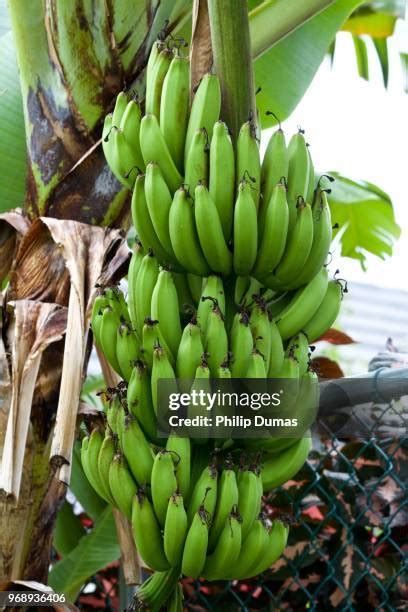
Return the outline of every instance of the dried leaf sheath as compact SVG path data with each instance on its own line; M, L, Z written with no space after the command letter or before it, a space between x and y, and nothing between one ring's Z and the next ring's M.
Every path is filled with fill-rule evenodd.
M10 410L8 416L7 426L0 477L0 487L6 496L11 496L14 500L18 499L22 475L25 449L29 427L32 402L42 354L49 345L61 339L65 331L66 321L66 309L54 304L22 300L10 303L11 319L8 329L8 344L12 349L12 392Z

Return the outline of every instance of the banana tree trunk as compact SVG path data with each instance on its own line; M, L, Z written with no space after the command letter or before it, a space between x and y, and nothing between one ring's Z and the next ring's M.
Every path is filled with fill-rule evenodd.
M90 350L89 315L96 282L111 283L126 270L127 251L117 230L103 229L97 225L126 230L129 222L129 192L116 181L105 163L100 142L101 127L104 115L111 110L116 94L128 85L143 91L143 73L151 45L163 27L170 31L181 26L191 10L189 1L108 0L96 3L91 0L9 0L9 7L19 66L26 128L28 179L23 209L0 218L0 282L8 277L10 282L3 300L3 314L0 318L0 447L3 452L0 477L0 582L15 579L47 581L55 517L66 493L70 469L70 452L68 448L75 430L80 384L86 370ZM76 380L71 387L67 382L70 377Z

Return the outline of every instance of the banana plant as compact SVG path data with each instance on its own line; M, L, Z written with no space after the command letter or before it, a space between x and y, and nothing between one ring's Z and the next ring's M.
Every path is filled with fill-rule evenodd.
M5 102L0 113L1 142L0 147L0 207L5 211L0 217L0 281L5 285L4 304L0 321L0 393L7 410L0 412L0 448L4 447L0 486L0 581L16 577L47 582L53 529L58 510L63 505L74 459L73 445L81 384L86 371L90 347L89 320L96 281L113 282L125 273L128 256L122 238L129 225L130 192L113 177L105 162L101 145L103 117L112 109L116 95L125 87L143 99L146 62L153 42L160 35L179 37L201 44L190 19L206 2L183 0L119 0L97 3L86 0L31 0L10 0L8 16L1 10L0 31L1 66L0 99ZM263 87L256 101L261 109L272 109L283 121L300 101L336 35L354 11L362 4L361 0L306 0L300 4L281 0L261 2L250 2L249 25L252 46L246 49L247 79L251 58L254 62L256 86ZM230 46L230 68L233 78L228 87L239 91L226 112L232 116L247 88L237 87L242 71ZM231 35L236 12L218 3L219 36L223 26ZM77 556L72 548L68 562L53 573L55 585L64 584L64 568L75 566ZM228 57L219 55L215 44L214 59L220 71L226 73ZM100 528L102 532L112 525L111 515L101 513ZM69 594L75 595L86 570L82 572ZM263 128L273 123L273 118L264 114ZM87 544L78 544L80 557ZM110 554L118 554L113 545ZM18 64L19 82L15 79Z

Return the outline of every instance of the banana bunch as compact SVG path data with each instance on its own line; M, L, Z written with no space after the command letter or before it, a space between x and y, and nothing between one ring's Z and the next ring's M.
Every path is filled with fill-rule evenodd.
M158 40L153 46L146 70L146 92L143 117L137 100L129 100L123 91L118 95L113 113L106 117L102 137L106 159L116 177L129 188L133 188L132 215L137 234L145 250L151 249L160 263L172 270L205 277L209 274L251 276L275 291L293 290L309 283L325 264L332 239L332 226L326 192L315 178L315 172L309 149L301 130L287 143L281 127L271 136L262 161L254 120L242 124L234 147L226 124L220 119L221 95L218 77L207 73L201 81L190 105L189 63L172 44Z
M118 180L132 191L131 212L137 238L129 265L127 297L116 287L103 288L94 303L91 324L96 345L122 380L116 389L107 389L104 419L83 439L81 455L84 472L96 492L130 519L140 555L155 572L138 591L139 603L150 609L182 610L179 575L216 580L251 578L268 568L284 552L289 529L281 521L270 522L262 513L262 496L294 477L306 461L311 445L310 436L248 439L211 440L206 429L200 439L181 438L172 433L167 439L157 438L158 382L164 378L183 390L211 388L211 378L282 379L287 417L297 416L301 407L305 430L314 423L316 376L310 365L310 345L335 323L346 288L336 276L330 280L326 265L333 233L327 192L316 178L310 151L301 130L287 142L281 126L274 132L261 159L255 121L250 119L242 125L235 143L221 117L221 86L215 74L205 74L190 101L190 66L173 39L154 43L146 69L146 95L141 104L123 92L118 95L113 111L104 121L102 144L108 165Z
M232 290L225 284L220 276L212 275L200 280L201 289L182 275L160 267L152 252L144 254L141 246L137 243L129 266L128 283L128 301L118 288L106 288L95 300L92 316L92 328L96 344L103 352L113 369L123 378L122 389L126 396L126 410L136 422L150 442L157 442L158 384L159 379L174 380L175 391L178 378L180 385L209 386L211 378L249 378L254 379L279 378L299 381L298 394L301 399L310 379L317 377L309 368L309 344L318 339L333 323L339 312L344 289L341 281L335 278L330 281L325 267L307 284L292 292L276 293L249 277L238 277ZM259 448L276 446L277 441L260 438ZM112 415L111 429L119 435ZM309 408L312 415L315 404L311 399ZM293 411L298 406L293 398ZM111 407L107 417L116 410Z
M105 434L98 426L82 440L81 458L84 472L95 491L110 504L117 508L131 521L135 539L142 558L153 569L161 573L176 568L179 573L195 578L202 576L209 580L220 580L249 578L264 571L279 558L286 546L288 528L277 520L272 525L262 513L262 494L292 477L302 466L310 446L302 440L279 454L266 453L260 465L254 463L244 464L242 452L236 464L230 456L223 458L219 455L199 471L194 469L196 462L189 439L171 435L168 439L165 447L154 447L147 442L136 420L126 413L126 404L117 410L114 432L107 420ZM120 388L109 400L121 405Z

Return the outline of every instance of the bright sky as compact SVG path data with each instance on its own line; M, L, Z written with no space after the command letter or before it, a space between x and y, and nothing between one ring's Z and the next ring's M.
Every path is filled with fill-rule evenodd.
M408 52L408 23L404 22L398 25L397 38L390 46L390 82L388 91L383 88L379 63L369 40L370 82L365 81L357 76L354 49L350 35L341 33L337 41L335 61L332 69L328 61L322 65L307 93L290 119L283 124L284 130L291 135L300 124L305 129L307 140L310 144L315 166L320 170L335 170L350 178L365 180L376 184L391 196L395 209L396 219L402 229L402 235L395 248L393 257L384 262L376 257L370 258L367 272L362 271L359 263L346 258L333 261L333 266L341 269L342 275L350 280L366 282L385 287L408 289L408 239L408 95L404 93L404 81L400 64L399 51Z

